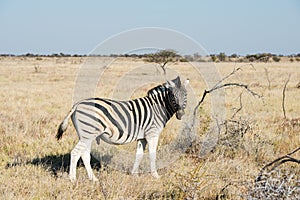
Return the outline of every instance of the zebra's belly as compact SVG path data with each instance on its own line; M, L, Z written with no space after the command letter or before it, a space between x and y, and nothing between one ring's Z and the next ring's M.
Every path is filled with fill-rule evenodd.
M120 132L117 133L105 132L99 135L98 137L102 140L110 144L120 145L130 143L136 141L136 140L144 138L144 130L143 132L142 130L137 133L133 134L134 133L129 133L125 131L120 133Z

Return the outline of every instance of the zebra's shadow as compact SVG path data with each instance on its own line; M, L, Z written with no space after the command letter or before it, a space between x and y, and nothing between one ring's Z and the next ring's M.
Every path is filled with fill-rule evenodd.
M59 173L65 172L69 172L70 162L70 155L68 152L67 154L53 155L45 155L47 156L31 159L33 160L23 162L18 159L14 159L14 161L6 164L6 168L9 168L17 166L28 165L42 166L45 170L51 172L54 176L58 176ZM99 161L92 156L91 157L91 164L92 168L98 171L101 169L101 165ZM81 159L82 158L80 158L77 165L79 167L84 167L84 165ZM108 160L111 158L107 157L106 159Z

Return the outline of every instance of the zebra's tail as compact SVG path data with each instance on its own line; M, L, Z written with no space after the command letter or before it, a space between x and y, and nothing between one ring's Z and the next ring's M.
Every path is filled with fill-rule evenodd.
M75 104L68 114L61 123L58 128L56 136L56 139L59 140L61 139L63 134L66 130L68 126L68 122L71 116L75 110L76 109L76 105Z

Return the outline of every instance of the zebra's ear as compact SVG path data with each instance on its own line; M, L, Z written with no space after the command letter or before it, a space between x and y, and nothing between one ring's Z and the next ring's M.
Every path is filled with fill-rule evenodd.
M166 85L168 87L166 88L171 88L176 86L174 82L171 80L172 81L167 81Z
M181 86L181 81L179 76L178 76L173 80L171 81L174 82L175 86L178 88L182 87Z
M189 79L186 79L184 85L185 89L189 83Z

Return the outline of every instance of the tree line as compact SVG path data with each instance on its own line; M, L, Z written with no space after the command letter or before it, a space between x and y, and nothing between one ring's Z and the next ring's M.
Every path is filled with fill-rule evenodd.
M193 55L179 55L176 51L172 50L162 50L154 53L136 54L112 54L108 55L86 54L68 54L64 53L42 54L37 54L29 53L17 55L15 54L0 54L0 57L126 57L146 59L144 60L149 61L157 62L162 59L168 58L168 61L186 62L190 62L194 61L199 62L279 62L285 57L291 62L300 62L300 53L287 55L280 54L264 53L260 53L243 55L239 55L235 53L230 55L226 55L224 51L217 54L212 54L203 56L198 53L194 53Z

